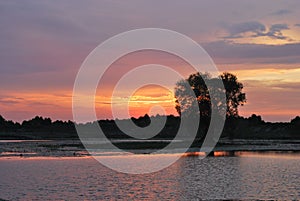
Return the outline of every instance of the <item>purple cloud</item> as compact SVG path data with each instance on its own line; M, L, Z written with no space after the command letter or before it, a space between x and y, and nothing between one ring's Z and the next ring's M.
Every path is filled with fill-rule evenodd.
M280 45L276 46L259 44L240 44L232 43L224 41L217 41L219 42L214 42L203 44L204 47L213 58L217 60L221 60L226 63L254 63L258 64L259 63L264 64L262 63L287 64L294 64L292 63L299 64L300 62L300 54L299 56L300 48L300 43ZM251 68L255 68L253 65Z
M255 21L250 21L252 22L247 22L236 24L229 26L226 27L227 31L228 31L229 35L224 37L224 39L228 39L243 38L245 37L244 34L248 33L252 34L251 37L256 38L254 37L267 36L274 39L287 40L291 41L292 40L288 37L283 35L282 31L284 30L288 30L289 26L286 24L275 24L271 25L271 26L267 32L267 27L263 24L259 22Z
M266 27L261 23L256 21L252 21L250 22L246 22L232 25L228 27L227 28L228 31L230 35L225 37L226 38L232 39L235 38L242 38L243 36L242 34L249 32L256 34L258 34L266 31Z

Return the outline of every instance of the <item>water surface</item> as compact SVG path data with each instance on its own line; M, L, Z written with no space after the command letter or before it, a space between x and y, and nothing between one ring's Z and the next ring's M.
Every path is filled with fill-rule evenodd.
M72 200L114 200L118 199L125 200L186 200L211 199L300 199L300 157L296 154L279 154L275 153L269 154L258 153L254 154L247 154L243 153L238 157L210 157L200 160L196 157L184 157L170 167L155 173L140 175L132 175L115 172L99 164L95 159L87 157L83 158L56 158L0 159L0 198L11 200L22 200L41 199L59 200L63 199ZM162 155L160 160L164 160L167 155ZM145 159L150 156L144 155Z

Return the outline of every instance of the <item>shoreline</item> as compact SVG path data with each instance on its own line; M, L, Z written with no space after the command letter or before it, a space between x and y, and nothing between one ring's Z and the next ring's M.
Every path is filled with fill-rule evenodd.
M17 155L11 156L0 156L0 161L20 161L20 160L24 161L47 160L57 160L55 161L64 160L87 160L92 159L97 160L97 158L104 157L108 158L107 157L111 158L116 157L116 158L124 156L127 157L139 157L140 155L160 157L161 156L163 157L168 156L181 155L181 157L198 157L205 156L205 153L199 152L188 152L184 153L170 153L166 154L162 153L158 154L139 154L117 155L110 155L94 156L90 155L80 156L21 156L21 157ZM299 158L300 160L300 151L235 151L233 155L232 153L234 152L226 151L216 151L214 152L215 156L210 154L205 157L258 157L268 157L272 158L280 156L287 158Z
M0 140L0 159L7 158L36 158L40 157L55 158L77 158L92 157L82 144L80 140L35 140L31 141L21 140ZM185 152L192 155L200 152L200 148L194 146L187 150L180 147L180 141L175 142L175 148L171 150L167 150L166 152L156 152L159 151L171 142L170 140L144 141L117 140L112 142L122 150L118 151L110 149L105 143L101 144L102 143L95 144L91 143L89 150L96 154L98 156L117 155L121 155L125 153L141 155L140 154L181 153ZM241 140L228 140L220 139L213 151L216 152L224 152L229 153L223 155L231 155L236 152L265 152L300 153L300 140ZM99 152L99 146L101 149Z

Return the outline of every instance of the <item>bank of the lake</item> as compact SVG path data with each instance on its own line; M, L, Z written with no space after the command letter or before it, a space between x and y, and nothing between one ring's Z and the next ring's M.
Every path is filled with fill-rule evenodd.
M0 157L12 157L16 156L27 157L50 156L57 157L64 157L85 156L90 155L86 148L90 151L97 150L100 152L108 152L115 151L117 149L111 150L110 142L106 140L101 140L86 140L87 147L84 146L80 140L0 140ZM224 151L230 152L232 153L242 151L265 151L300 152L300 140L238 140L220 139L213 151L219 152ZM196 152L200 151L199 146L194 146L187 150L182 147L184 141L178 140L132 140L116 139L111 141L114 145L122 151L140 154L153 153L162 149L171 143L175 144L173 149L166 149L167 153L179 153L183 151L192 152Z

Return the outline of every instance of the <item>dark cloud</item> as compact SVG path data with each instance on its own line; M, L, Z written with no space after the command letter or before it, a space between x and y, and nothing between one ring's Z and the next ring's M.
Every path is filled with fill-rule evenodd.
M278 10L274 12L271 13L271 15L275 15L279 16L286 15L292 13L292 11L287 9L281 9L279 10Z
M286 40L292 41L290 40L293 40L288 37L283 35L282 31L285 30L289 30L289 28L287 24L272 24L268 32L265 32L257 33L257 35L253 37L264 36L268 36L275 39Z
M262 33L266 31L266 27L261 23L259 22L254 21L250 22L246 22L232 25L228 27L227 28L228 31L230 35L224 38L242 38L244 33L250 32L256 34Z
M300 24L295 24L294 26L300 27Z
M300 54L299 56L300 48L300 43L293 44L277 45L249 44L240 44L232 43L224 41L215 42L203 44L204 47L213 58L217 60L222 60L222 62L235 63L271 63L278 64L282 63L283 64L300 63Z
M292 39L288 37L283 35L282 31L285 30L289 30L289 28L287 24L274 24L270 26L268 30L266 26L265 25L261 23L256 21L251 21L253 22L247 22L236 24L226 27L227 31L229 35L224 37L224 39L227 39L244 38L246 33L251 35L249 36L254 38L256 37L267 36L271 38L276 39L292 41Z

